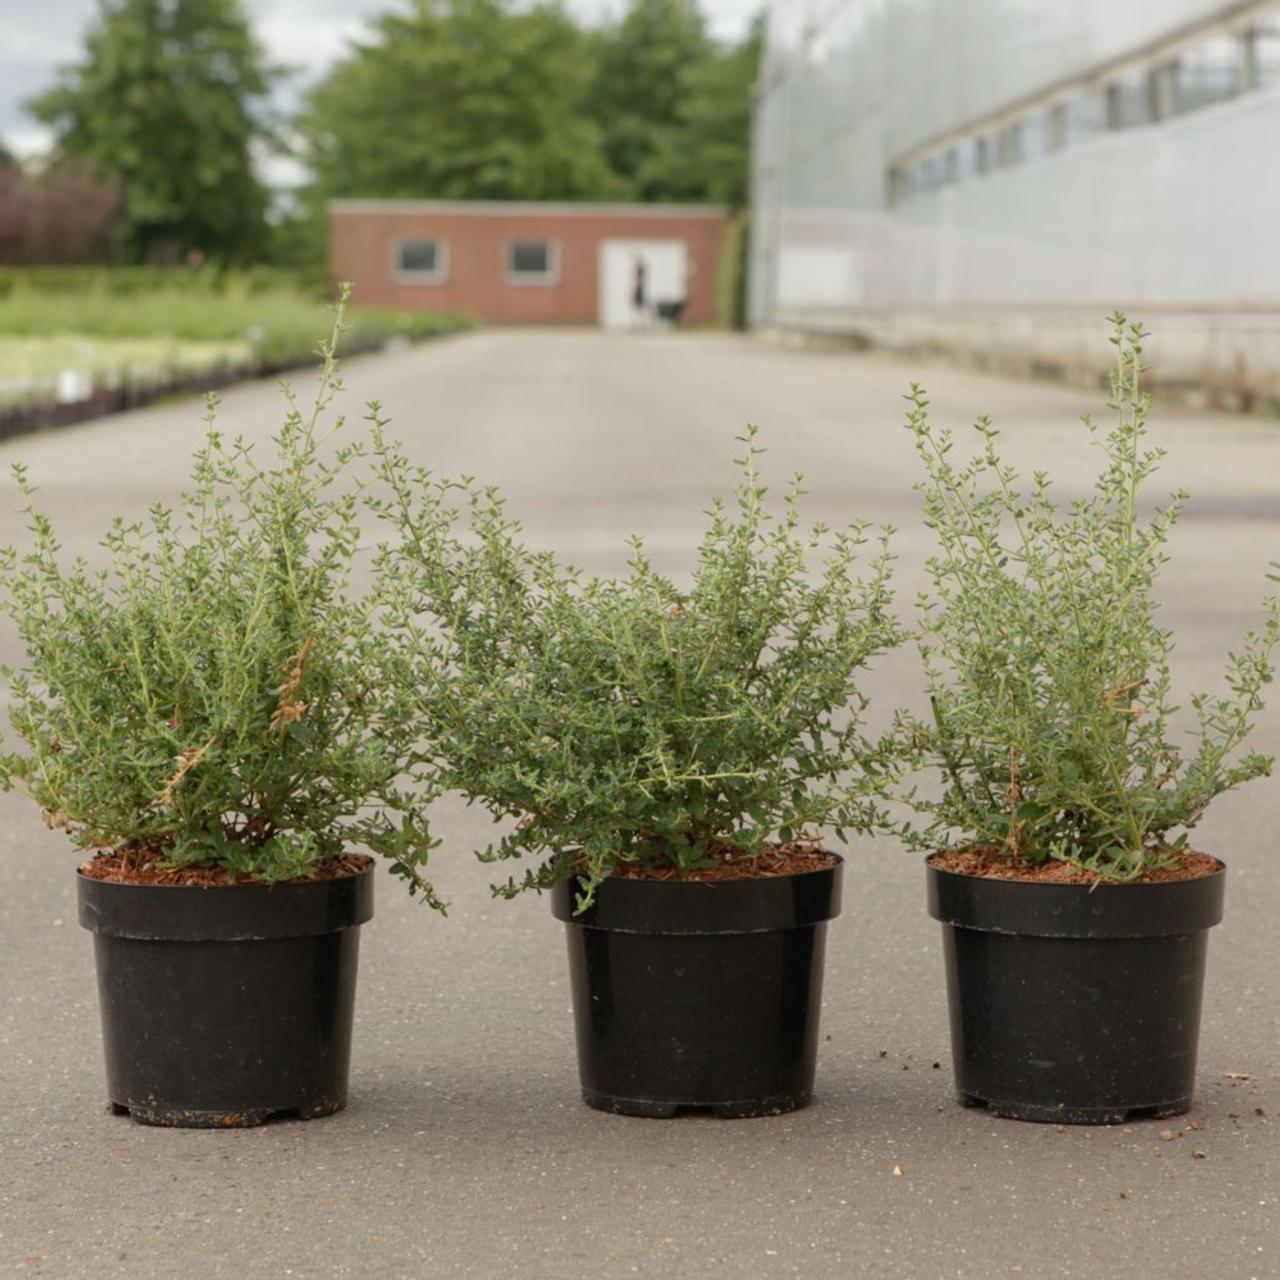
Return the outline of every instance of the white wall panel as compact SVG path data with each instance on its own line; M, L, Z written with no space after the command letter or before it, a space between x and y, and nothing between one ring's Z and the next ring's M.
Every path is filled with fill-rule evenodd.
M1280 87L1261 89L1151 125L1105 132L1013 166L891 201L889 168L908 148L965 127L967 122L1201 20L1236 13L1236 5L1213 0L775 0L770 18L768 65L757 104L751 294L753 318L765 324L776 307L987 302L1278 304L1280 288Z

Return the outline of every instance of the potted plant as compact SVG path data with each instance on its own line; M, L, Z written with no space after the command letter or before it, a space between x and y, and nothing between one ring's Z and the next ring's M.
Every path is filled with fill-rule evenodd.
M1264 625L1227 660L1227 692L1195 695L1183 718L1171 687L1172 632L1160 622L1154 589L1185 494L1142 516L1138 493L1163 456L1142 443L1151 398L1140 389L1143 330L1113 316L1117 363L1110 382L1116 423L1105 435L1085 420L1104 459L1092 494L1059 503L1043 471L1025 489L1000 455L996 432L986 418L978 420L979 453L966 463L955 460L951 433L930 424L924 393L913 386L909 422L926 474L923 510L939 546L929 566L933 588L922 597L922 648L932 704L931 721L914 726L918 745L942 773L941 794L920 806L932 819L915 843L936 850L927 863L929 910L942 923L959 1101L1019 1119L1110 1124L1129 1116L1181 1114L1192 1100L1208 930L1221 920L1225 870L1219 859L1192 849L1187 836L1216 795L1270 771L1269 757L1240 750L1260 707L1280 629L1277 600L1268 600Z
M175 511L156 504L145 520L113 522L94 561L67 562L23 469L14 469L34 545L3 554L3 603L27 648L27 668L7 671L13 726L26 747L0 759L3 783L25 789L43 810L45 822L95 854L78 869L79 919L95 936L109 1099L140 1123L199 1127L252 1125L281 1110L307 1117L333 1113L345 1104L360 924L372 916L372 851L435 904L421 871L432 842L423 819L424 798L402 788L400 776L414 753L408 674L372 624L380 585L361 595L350 587L359 538L360 489L349 482L359 448L325 449L336 428L325 413L339 385L334 352L341 329L341 305L312 408L304 415L287 387L288 414L269 454L216 433L212 396L190 488Z
M820 842L820 831L864 830L878 823L891 747L865 736L858 678L869 659L904 638L890 611L890 558L883 544L861 579L851 571L868 530L802 532L794 486L780 520L770 521L749 435L735 513L716 504L687 590L659 574L636 539L626 577L588 579L529 549L494 494L469 490L473 541L461 542L441 512L446 487L388 457L385 475L399 497L386 513L401 531L382 572L411 584L417 612L398 617L395 630L419 671L419 717L434 776L509 825L481 858L490 862L532 856L538 864L494 889L502 895L549 889L554 916L566 924L583 1097L594 1108L656 1118L695 1108L727 1117L783 1112L807 1104L813 1086L826 922L839 911L842 862Z

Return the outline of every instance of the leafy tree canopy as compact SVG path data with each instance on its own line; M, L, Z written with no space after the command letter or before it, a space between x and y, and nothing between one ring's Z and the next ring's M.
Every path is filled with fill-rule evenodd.
M668 193L649 167L669 130L678 123L691 72L712 62L715 51L696 0L630 0L622 19L596 36L597 62L590 98L591 112L603 127L605 156L614 171L632 181L636 194L645 199L661 199Z
M253 170L252 147L268 133L258 109L269 88L269 69L237 0L103 0L87 33L81 62L62 71L56 85L27 104L32 115L56 130L56 157L78 160L123 191L122 228L124 241L139 259L172 259L192 248L229 259L254 255L265 234L266 191Z
M761 23L741 45L721 49L708 36L696 0L631 0L621 20L597 32L583 32L556 0L519 7L514 0L415 0L410 9L377 17L371 38L355 47L311 93L298 122L304 158L313 172L312 200L346 196L482 199L661 199L746 203L751 91L759 62Z
M704 200L740 208L747 206L749 183L749 147L753 89L758 74L763 40L763 20L756 19L745 41L690 64L683 72L674 120L657 132L654 150L641 169L641 185L657 198L673 200Z
M510 0L415 0L408 12L383 14L373 22L374 39L358 45L312 92L299 122L306 158L315 176L314 194L323 198L343 196L517 199L598 198L627 194L603 161L600 132L583 107L593 68L588 41L556 1L517 8Z

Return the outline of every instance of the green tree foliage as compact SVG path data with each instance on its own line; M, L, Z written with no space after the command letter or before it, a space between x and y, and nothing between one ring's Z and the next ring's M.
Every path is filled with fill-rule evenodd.
M682 73L681 92L675 106L674 120L656 133L654 149L641 171L642 187L656 199L699 200L745 209L749 195L749 148L754 87L759 71L763 37L763 19L756 19L745 41L690 63Z
M157 504L143 521L116 520L102 541L106 567L64 560L52 524L38 508L24 470L15 472L35 543L25 554L9 549L0 558L2 603L27 647L27 669L7 669L12 723L28 750L0 756L0 781L23 788L78 845L152 851L172 866L211 865L268 882L302 874L324 858L362 847L392 859L392 870L436 902L421 872L432 844L423 813L428 794L404 790L402 776L416 757L410 670L373 624L382 584L362 594L350 587L360 545L361 491L352 481L359 446L325 447L344 424L327 413L340 385L335 368L340 312L312 406L304 412L286 386L288 414L269 455L216 433L211 399L206 440L196 455L193 482L177 513Z
M864 830L876 826L892 757L887 745L865 737L860 676L870 657L901 642L904 634L890 614L890 559L883 541L862 577L854 566L869 531L860 524L828 537L824 528L802 529L794 485L778 521L767 514L750 436L734 511L715 504L688 591L656 572L637 540L626 577L584 579L548 554L529 550L495 495L467 486L472 536L461 539L447 510L450 489L384 447L383 480L396 497L382 512L399 534L383 551L382 578L398 585L386 622L416 673L417 707L432 782L477 802L511 825L506 835L481 855L486 862L532 855L542 864L498 889L545 888L578 867L590 892L622 862L687 871L705 865L725 846L754 857L769 838L812 839L824 828Z
M55 129L57 155L82 162L99 178L123 190L122 224L127 244L137 258L171 260L191 249L238 260L255 255L264 240L267 193L253 171L252 146L267 135L257 107L268 91L268 69L237 0L103 0L88 30L82 62L63 71L58 84L28 104L33 115Z
M592 72L588 42L557 2L516 5L513 0L415 0L407 12L382 14L373 22L374 39L356 46L313 91L298 122L305 158L314 175L314 198L343 196L521 199L603 197L620 191L601 155L599 130L582 107Z
M673 142L690 89L690 76L695 82L714 65L714 50L696 0L630 0L620 21L605 28L596 38L596 71L589 102L592 117L599 121L604 133L604 154L612 170L630 182L635 195L646 200L688 193L670 191L659 169L653 168L659 155Z
M935 847L957 836L1019 862L1065 861L1113 880L1128 880L1173 861L1213 797L1271 770L1271 757L1238 751L1254 724L1280 635L1280 600L1268 599L1264 625L1228 656L1225 694L1191 696L1193 747L1185 752L1173 741L1172 632L1160 624L1155 591L1167 540L1187 495L1179 493L1148 519L1139 518L1139 491L1164 454L1142 447L1150 399L1140 388L1142 329L1115 316L1117 360L1111 383L1116 425L1104 436L1085 419L1105 461L1092 495L1066 503L1055 501L1047 473L1036 472L1028 489L999 455L996 432L986 418L978 419L979 452L967 462L953 461L953 435L930 424L924 392L913 386L909 422L927 477L923 490L926 520L940 547L930 564L933 589L922 597L923 653L932 699L933 723L915 726L916 739L944 774L942 799L921 805L934 820L915 840Z

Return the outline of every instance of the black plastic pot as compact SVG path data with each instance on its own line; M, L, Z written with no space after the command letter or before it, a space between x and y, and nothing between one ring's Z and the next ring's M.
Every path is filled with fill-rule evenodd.
M346 1102L360 925L373 916L372 863L358 874L329 880L206 887L127 884L79 876L79 922L94 933L109 1098L115 1110L145 1124L186 1127L239 1127L257 1125L275 1113L290 1112L307 1119L339 1111Z
M666 1118L681 1112L708 1112L723 1118L777 1114L806 1106L813 1092L827 921L839 913L843 863L793 876L714 882L610 879L598 888L594 905L580 917L573 914L578 882L564 881L552 891L553 914L566 924L582 1094L590 1107L629 1115Z
M982 878L927 867L929 912L942 922L957 1095L963 1106L984 1105L998 1115L1030 1121L1111 1125L1129 1117L1176 1115L1190 1108L1193 1093L1208 932L1222 917L1225 869L1198 879L1140 884L1090 886Z

